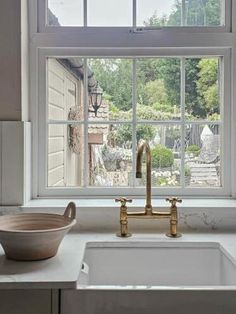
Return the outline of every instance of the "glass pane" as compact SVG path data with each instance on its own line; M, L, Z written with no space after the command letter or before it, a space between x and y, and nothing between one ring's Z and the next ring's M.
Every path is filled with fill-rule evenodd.
M83 154L84 148L84 129L83 125L60 125L50 124L48 128L48 187L78 187L83 185L83 178L84 158Z
M83 0L48 0L48 25L51 26L83 26Z
M122 187L126 187L131 185L132 173L132 130L131 125L116 125L112 124L108 125L94 124L89 124L88 150L89 156L88 160L89 178L89 183L91 186Z
M164 1L160 0L137 0L137 25L140 26L207 26L219 26L224 24L224 7L225 1L221 0L181 0L183 1L168 0Z
M170 0L137 0L137 26L181 26L181 5L180 1Z
M140 140L144 140L148 141L151 149L152 159L152 182L153 186L165 187L172 186L180 186L181 166L181 128L178 126L161 126L138 124L136 130L137 142L138 144ZM146 165L144 157L143 159L143 171L142 179L137 179L137 185L144 185L146 180L145 171Z
M48 76L47 82L48 84L47 88L48 90L48 120L83 120L83 95L84 91L83 76L84 71L83 62L82 58L62 58L64 59L49 58L47 66Z
M114 0L88 0L88 26L132 26L132 0L118 0L120 1Z
M221 171L220 148L220 126L212 124L213 125L187 125L186 129L185 148L185 182L186 186L195 187L221 187Z
M186 118L189 120L204 120L204 119L212 121L220 120L220 83L221 79L220 74L220 58L194 58L190 59L186 59L185 65L186 79L185 98L185 102Z
M192 26L219 26L223 24L224 23L224 19L222 18L223 14L223 5L224 1L220 0L200 0L202 1L196 0L185 0L186 12L186 21L185 25Z
M132 60L128 59L88 59L89 83L89 120L97 120L101 121L114 120L131 120L132 116ZM98 94L102 93L102 95Z
M180 120L180 91L181 87L180 63L180 59L174 58L147 58L137 60L137 118L140 120L151 120L155 121L160 120Z

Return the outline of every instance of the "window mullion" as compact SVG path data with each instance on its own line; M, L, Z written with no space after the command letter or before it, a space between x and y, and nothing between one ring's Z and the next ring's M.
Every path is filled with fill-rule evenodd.
M88 16L87 11L88 13L87 8L87 0L83 0L83 10L84 8L83 13L84 23L84 27L87 27L88 23L87 24Z
M84 61L84 105L84 168L83 177L84 175L83 182L85 187L89 186L88 185L89 171L88 162L88 75L87 62L87 58L85 58Z
M132 9L133 17L133 27L136 27L137 25L137 0L133 0L133 11Z
M181 128L181 169L181 174L180 178L181 188L184 188L185 186L185 142L185 82L185 59L183 56L181 59L181 103L181 119L182 123Z
M133 59L133 68L132 87L132 94L133 112L132 131L132 175L132 186L135 186L136 180L136 136L137 115L137 60L135 59Z
M186 26L187 24L186 8L186 0L182 0L181 15L181 26Z

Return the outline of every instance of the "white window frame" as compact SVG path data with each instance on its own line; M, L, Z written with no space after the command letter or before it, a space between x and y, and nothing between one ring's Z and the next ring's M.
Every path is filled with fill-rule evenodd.
M187 57L212 56L223 56L223 65L224 105L224 111L222 116L224 128L222 135L224 139L221 149L223 153L222 159L223 179L223 188L178 188L153 188L153 195L170 195L175 194L184 196L229 197L236 197L235 167L236 155L236 130L235 89L232 85L236 78L235 29L236 29L234 19L228 18L233 24L215 28L189 27L191 28L176 27L151 30L146 30L140 33L133 32L130 28L127 34L127 28L94 28L66 27L61 28L47 27L43 28L35 22L35 18L42 13L42 7L38 5L37 0L29 0L30 16L30 79L31 119L33 123L33 149L32 154L33 158L32 169L33 176L32 197L61 197L66 196L89 197L113 197L119 195L125 195L141 197L145 194L145 188L138 187L134 188L110 188L98 187L78 188L46 188L47 169L46 164L47 157L46 153L47 131L46 106L47 102L46 77L46 63L47 57L79 56L92 57L140 57L183 56ZM236 0L226 0L226 16L230 13L229 9L232 4L232 10L230 16L236 16ZM41 0L40 4L45 4L45 0Z

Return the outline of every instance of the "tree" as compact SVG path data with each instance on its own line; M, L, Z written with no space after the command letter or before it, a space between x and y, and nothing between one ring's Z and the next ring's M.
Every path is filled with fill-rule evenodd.
M128 59L90 59L89 66L99 84L105 93L105 97L108 97L111 102L120 110L129 110L132 106L132 61Z
M163 109L173 114L173 108L180 108L181 78L180 68L181 64L179 58L145 58L137 60L137 75L138 103L141 105L152 106L148 113L156 111L158 116ZM104 91L104 98L109 101L111 111L118 116L124 112L128 113L132 107L132 61L127 59L90 59L89 65L97 80ZM186 71L185 106L187 113L199 118L205 118L208 112L217 113L217 94L218 92L215 77L213 83L203 77L207 77L209 64L201 63L201 58L187 58L185 64ZM220 25L220 0L188 0L186 3L186 25ZM176 0L172 10L169 16L158 17L156 11L144 24L147 26L172 26L181 25L182 9L182 0Z
M218 76L218 59L216 58L212 58L210 59L203 59L199 62L198 66L199 70L198 77L197 86L200 98L200 102L201 100L208 114L220 113L219 112L219 99Z

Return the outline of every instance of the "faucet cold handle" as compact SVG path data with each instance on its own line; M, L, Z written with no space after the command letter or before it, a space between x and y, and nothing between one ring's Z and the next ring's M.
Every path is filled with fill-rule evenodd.
M127 201L128 203L132 203L132 199L128 199L124 197L122 197L120 198L115 199L115 202L120 202L121 204L121 206L126 206Z
M182 200L176 197L171 197L173 198L167 198L166 201L170 202L171 205L170 210L170 233L169 231L166 235L169 237L173 238L177 238L181 236L181 234L177 232L178 222L178 217L177 208L176 204L178 203L182 203Z
M127 237L131 236L131 233L128 232L128 222L127 213L127 209L126 202L130 203L133 201L130 199L128 199L124 197L120 197L122 198L115 199L115 202L119 202L121 203L120 212L120 231L117 235L117 236L122 237Z
M166 201L170 202L171 206L174 206L172 207L176 206L177 203L182 203L182 200L181 199L176 197L171 197L173 198L166 198Z

